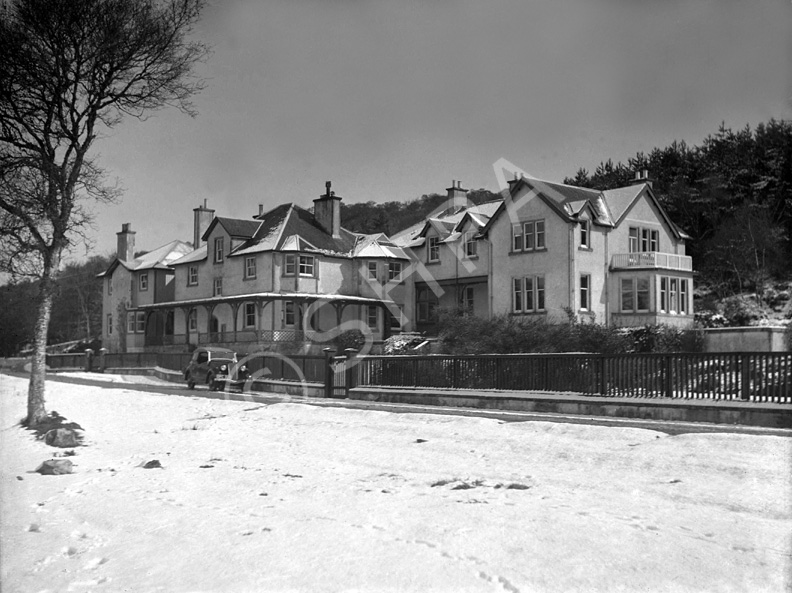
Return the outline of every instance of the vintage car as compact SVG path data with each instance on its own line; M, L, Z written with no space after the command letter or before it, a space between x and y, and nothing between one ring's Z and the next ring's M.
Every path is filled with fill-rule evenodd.
M248 369L245 364L239 365L237 355L234 351L217 347L199 347L194 352L190 362L184 373L184 378L189 389L193 389L198 384L204 384L213 390L222 390L228 387L242 388L249 377Z

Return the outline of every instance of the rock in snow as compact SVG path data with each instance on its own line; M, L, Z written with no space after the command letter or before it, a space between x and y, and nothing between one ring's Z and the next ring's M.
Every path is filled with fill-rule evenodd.
M67 428L57 428L47 432L44 439L46 444L54 447L63 448L67 448L79 446L80 442L80 438L75 430Z
M70 460L62 459L51 459L42 463L35 471L43 475L56 475L69 474L73 472L73 465Z

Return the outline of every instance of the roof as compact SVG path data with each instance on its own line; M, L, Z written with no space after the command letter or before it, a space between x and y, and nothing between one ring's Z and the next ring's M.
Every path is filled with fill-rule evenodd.
M359 235L342 228L337 238L331 236L319 224L311 212L294 204L286 203L256 217L257 230L248 240L229 254L230 257L275 250L295 250L341 256L351 257Z
M377 234L361 236L358 241L354 249L353 256L361 258L389 258L409 260L409 257L404 250L396 245L382 233Z
M467 220L471 220L479 228L484 226L503 204L503 200L499 199L472 206L451 212L441 213L411 226L393 235L392 242L400 247L418 247L423 245L426 232L432 227L436 229L444 242L453 242L461 236L459 232Z
M335 302L340 301L351 302L363 304L394 304L393 301L375 298L341 294L306 293L300 292L261 292L255 293L225 296L218 296L194 299L155 303L137 306L140 310L174 307L181 307L202 304L249 301L254 299L291 300L318 300Z
M170 263L170 265L173 266L197 262L206 259L208 250L206 243L199 248L180 258Z
M215 217L203 235L202 240L206 240L217 225L220 225L226 232L230 236L234 238L244 238L248 239L253 237L256 233L261 223L257 220L239 219L220 217Z
M188 253L192 252L192 246L188 243L178 240L174 240L149 252L143 254L131 261L125 261L115 258L106 271L98 275L100 277L111 274L119 265L130 271L139 271L151 269L169 269L173 262L178 260Z

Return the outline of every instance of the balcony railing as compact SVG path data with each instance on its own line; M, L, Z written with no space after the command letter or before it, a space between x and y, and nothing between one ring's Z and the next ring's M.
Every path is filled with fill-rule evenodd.
M693 271L692 260L691 256L657 252L637 252L635 253L617 254L613 255L611 263L611 269L653 268L686 271Z

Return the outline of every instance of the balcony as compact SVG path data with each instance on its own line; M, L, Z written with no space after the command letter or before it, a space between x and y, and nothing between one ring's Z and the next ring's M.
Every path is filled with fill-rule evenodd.
M634 252L636 253L618 254L613 255L610 267L611 270L639 269L663 269L693 272L692 259L690 256L657 252Z

